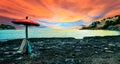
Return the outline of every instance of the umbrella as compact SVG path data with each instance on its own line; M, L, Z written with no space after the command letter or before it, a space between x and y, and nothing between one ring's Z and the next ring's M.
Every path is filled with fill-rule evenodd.
M24 39L20 47L21 54L22 53L28 53L26 54L31 53L31 49L30 44L29 45L27 38L28 40L28 26L39 26L39 23L31 20L27 18L29 17L27 16L26 15L26 19L20 19L12 20L12 23L18 24L22 24L25 25L26 28L25 29L26 38ZM25 50L25 48L26 48L26 49Z

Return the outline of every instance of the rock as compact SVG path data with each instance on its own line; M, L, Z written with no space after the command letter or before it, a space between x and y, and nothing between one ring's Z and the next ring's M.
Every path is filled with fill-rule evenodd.
M19 57L17 58L16 59L16 60L20 60L24 57Z
M14 48L12 49L14 50L18 50L20 48L18 47Z
M11 53L9 52L4 52L5 55L6 53L6 55Z
M103 49L107 50L109 48L106 47Z
M117 46L115 44L111 43L107 45L111 46Z
M110 50L105 50L105 52L110 53L114 53L114 51Z
M3 61L4 59L5 58L0 58L0 61Z

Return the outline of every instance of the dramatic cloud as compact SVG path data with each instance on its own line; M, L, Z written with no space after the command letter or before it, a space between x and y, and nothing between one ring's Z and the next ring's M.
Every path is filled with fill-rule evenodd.
M0 23L6 22L10 22L11 19L16 19L25 18L25 16L29 16L31 18L29 19L35 20L39 20L43 19L50 22L75 22L79 20L83 20L89 23L93 20L96 20L120 14L120 0L0 0ZM58 27L58 28L61 26L52 24L45 24L53 27Z

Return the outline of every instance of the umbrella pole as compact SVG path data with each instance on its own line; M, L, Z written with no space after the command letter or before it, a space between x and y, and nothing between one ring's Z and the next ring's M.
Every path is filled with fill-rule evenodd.
M25 29L26 37L26 41L28 38L28 25L24 26L26 27Z
M28 25L24 25L26 26L26 32L25 30L26 34L26 41L28 38ZM26 16L26 21L28 18L28 16Z
M25 53L26 54L28 55L28 25L25 25L25 29L26 39L26 43L27 45Z

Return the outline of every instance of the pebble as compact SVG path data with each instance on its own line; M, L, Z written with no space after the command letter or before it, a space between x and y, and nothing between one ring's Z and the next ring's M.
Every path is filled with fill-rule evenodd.
M4 54L10 54L10 52L4 52Z
M3 61L4 59L5 58L0 58L0 61Z
M17 47L15 48L12 49L14 50L18 50L20 48Z
M20 60L24 57L18 57L20 58L16 58L16 60Z
M107 50L109 48L106 47L103 49Z

